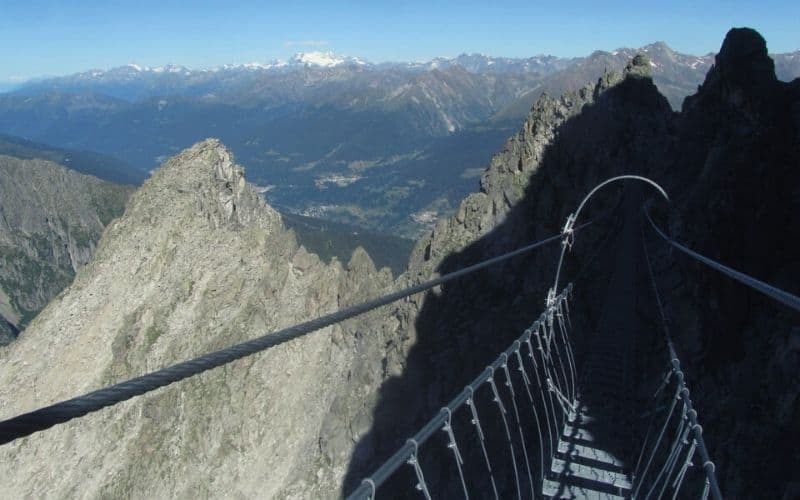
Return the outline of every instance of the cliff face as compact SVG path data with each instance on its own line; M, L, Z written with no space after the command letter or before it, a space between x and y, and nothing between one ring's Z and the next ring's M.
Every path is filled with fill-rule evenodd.
M32 159L26 160L0 154L0 336L9 341L58 293L70 283L76 271L90 260L105 225L121 213L130 190L86 175L82 175L50 161Z
M763 38L751 29L733 29L727 35L714 65L697 94L685 102L678 126L677 150L667 178L678 205L668 221L677 238L708 256L799 296L800 292L800 144L800 78L788 83L778 81ZM800 441L800 335L798 314L727 278L677 255L662 262L670 297L676 341L683 351L704 420L705 433L719 466L720 480L728 496L739 498L795 496L799 486L792 472L800 468L800 459L793 444Z
M406 279L417 280L487 258L557 232L583 196L600 181L618 174L642 174L665 186L673 198L669 220L659 219L679 240L724 263L797 293L800 274L800 204L797 196L800 134L800 81L778 82L763 39L753 30L739 29L729 32L714 66L696 95L688 98L681 113L673 113L650 81L646 57L635 57L623 76L610 74L578 92L539 100L520 131L492 161L482 179L480 192L466 198L453 218L442 222L416 246ZM732 497L781 497L793 487L788 480L799 464L790 444L798 441L798 318L778 305L679 254L669 252L653 233L647 233L648 245L653 249L659 285L667 301L673 332L725 492ZM383 460L474 376L538 314L555 272L557 246L498 266L400 306L397 313L407 337L394 345L402 373L388 379L381 389L373 427L356 448L347 488ZM576 284L582 327L590 332L602 306L609 264L598 263L585 275L581 268L623 214L617 211L612 219L598 219L598 224L582 232L568 260L564 280L581 278ZM636 312L651 326L638 342L642 351L656 357L638 360L642 371L666 363L660 325L643 267L635 278L643 296ZM584 220L596 218L619 201L619 191L611 187L593 199ZM447 489L448 470L432 468L425 477ZM630 197L650 194L632 187Z
M452 219L440 221L431 233L417 242L405 279L412 282L445 273L558 233L570 212L574 211L582 196L603 179L622 173L644 173L660 164L669 147L674 114L647 75L648 61L640 57L622 74L608 74L595 83L557 98L543 97L532 110L523 127L494 158L481 179L481 191L465 199ZM402 372L389 378L381 389L373 427L357 446L345 488L357 487L357 481L404 442L418 427L459 391L525 328L543 309L545 293L552 284L560 246L556 244L444 286L439 292L417 297L398 307L402 336L397 338L388 354L389 366L401 366ZM615 221L606 221L582 232L567 264L570 270L584 260ZM606 212L620 200L613 188L609 196L599 196L584 215L587 221ZM447 469L425 473L444 480L440 487L447 488ZM583 287L598 296L605 290L597 281ZM591 317L602 304L581 313Z
M0 412L3 418L332 311L377 292L392 279L388 270L377 271L365 252L356 252L348 265L325 264L297 244L293 234L284 229L279 215L264 203L226 149L211 139L189 149L169 161L132 196L124 215L109 226L92 261L79 271L73 284L44 310L13 344L0 351ZM3 496L19 497L55 495L162 497L187 496L322 497L336 484L345 467L334 442L323 451L319 443L320 429L336 427L325 418L347 412L348 398L362 398L368 381L350 379L349 372L365 358L381 360L368 350L379 343L380 331L367 338L362 333L371 316L323 331L99 413L2 447Z

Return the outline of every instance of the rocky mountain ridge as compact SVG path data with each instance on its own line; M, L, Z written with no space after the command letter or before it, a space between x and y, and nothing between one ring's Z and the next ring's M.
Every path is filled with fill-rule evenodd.
M10 341L56 295L70 283L75 273L91 259L104 228L111 220L121 214L130 190L87 175L79 174L53 162L39 159L24 159L0 154L0 265L0 332L5 342Z
M0 134L0 154L21 159L38 159L51 161L80 173L90 175L116 184L129 185L138 185L145 179L148 173L138 169L127 163L111 156L86 151L63 149L30 141L17 137Z
M657 42L637 49L621 48L611 51L596 51L584 58L577 58L568 66L562 70L545 76L536 87L496 114L496 119L507 119L514 116L524 116L542 94L558 96L567 91L580 89L585 82L593 80L606 72L621 72L632 58L639 52L648 56L653 81L675 110L680 110L684 98L695 93L710 68L714 63L715 54L712 53L698 56L680 53L674 50L663 42ZM800 76L800 50L788 53L771 55L776 64L776 74L779 79L787 82Z
M374 294L391 281L389 270L378 271L364 251L357 251L346 265L334 260L329 266L297 244L293 234L283 228L279 214L267 206L220 142L209 139L168 161L131 197L124 215L109 225L91 262L79 270L74 282L37 317L17 341L1 350L0 411L6 416L248 338L255 333L274 330L344 306ZM147 496L216 495L320 497L342 475L345 465L337 455L328 460L319 445L320 428L337 398L359 398L365 389L348 374L361 363L380 363L368 350L377 348L378 336L361 334L366 316L285 346L139 400L3 447L4 495L39 496L77 492L90 496ZM60 465L40 459L42 453L54 458ZM46 477L48 481L30 481L31 477Z

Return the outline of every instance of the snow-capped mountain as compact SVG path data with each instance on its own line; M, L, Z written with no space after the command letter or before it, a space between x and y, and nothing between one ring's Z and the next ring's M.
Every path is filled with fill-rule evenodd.
M369 63L356 57L345 57L339 56L331 52L323 52L315 51L313 52L301 52L296 54L291 58L290 63L297 65L327 67L334 67L346 64L354 64L363 66Z

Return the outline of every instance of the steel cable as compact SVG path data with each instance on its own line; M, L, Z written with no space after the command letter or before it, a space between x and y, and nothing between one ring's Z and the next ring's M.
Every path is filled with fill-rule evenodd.
M524 457L531 493L531 499L535 498L534 489L535 489L526 442L522 429L522 425L516 400L516 394L508 367L508 359L501 365L506 378L506 385L510 393L515 419L517 426Z
M457 468L464 495L465 500L469 500L469 495L462 468L463 462L463 458L458 447L458 446L452 426L452 412L449 408L445 407L441 411L446 413L447 417L442 429L448 436L448 442L447 447L452 450L452 451Z
M642 243L646 264L653 292L662 322L666 342L669 352L671 365L677 380L677 384L687 409L687 414L695 442L703 464L703 468L706 475L706 485L703 498L711 494L714 500L722 500L722 494L715 473L715 466L711 459L702 434L702 428L697 421L697 412L694 410L690 395L670 333L668 323L656 282L646 242L644 236L644 224L641 225ZM648 212L643 210L651 224L662 237L667 237L653 224Z
M518 468L516 460L516 456L511 435L506 416L507 412L497 389L494 379L493 373L486 382L490 384L493 396L493 401L497 404L498 410L502 420L509 448L514 474L515 482L517 493L517 499L522 500L521 489Z
M795 310L800 313L800 298L792 294L720 263L693 250L680 243L668 236L659 228L655 224L651 218L648 211L644 208L644 212L651 226L661 238L674 247L698 261L767 296Z
M466 404L470 409L472 416L471 422L476 428L485 463L489 476L495 499L499 500L499 496L491 464L485 444L485 437L483 433L473 396L472 395L474 394L470 386L470 392L471 396L466 400ZM357 492L351 496L355 497Z
M522 376L527 395L531 405L537 430L540 460L540 481L544 481L544 444L538 412L530 390L530 380L524 367L522 357L518 347L515 352L518 362L518 369Z
M0 445L68 421L171 384L316 331L434 287L553 242L560 241L564 235L558 234L496 257L411 287L387 294L373 300L343 309L321 317L186 361L101 389L11 418L0 422Z

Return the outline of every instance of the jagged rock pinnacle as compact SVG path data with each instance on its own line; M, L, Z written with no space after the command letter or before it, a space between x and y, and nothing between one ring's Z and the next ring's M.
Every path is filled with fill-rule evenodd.
M217 139L211 138L198 143L165 162L145 184L142 190L135 195L132 205L133 210L140 208L149 212L149 217L174 214L183 200L187 209L192 207L216 226L227 225L232 227L256 223L270 228L280 224L278 214L268 206L246 179L244 169L235 163L233 154ZM162 212L154 214L154 207L161 207Z
M750 28L733 28L727 33L720 50L716 57L716 69L723 79L740 86L747 87L761 85L772 82L776 80L773 60L768 55L766 41L758 32Z
M652 78L651 69L651 62L647 55L638 52L631 61L626 66L624 70L625 77L640 78Z
M774 100L777 87L781 84L776 78L773 60L769 57L765 40L758 32L750 28L733 28L727 33L720 50L715 59L715 64L709 72L698 93L685 99L683 108L685 112L697 106L703 101L724 103L731 109L739 110L740 114L755 119L751 114L761 107L760 103Z

